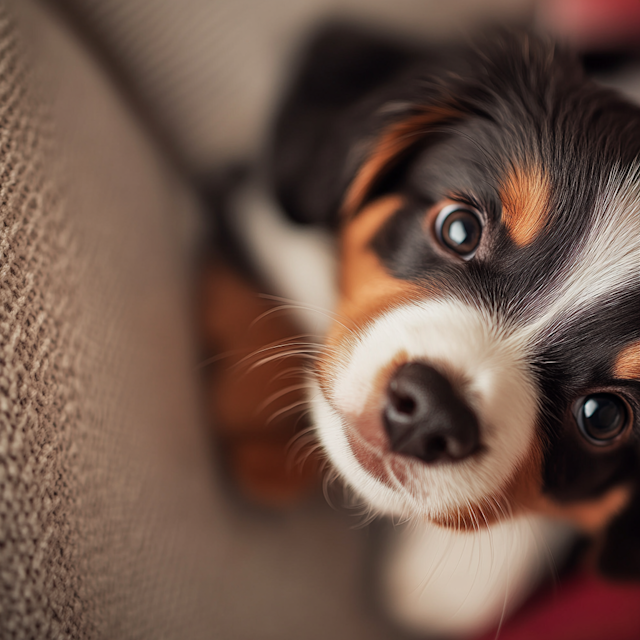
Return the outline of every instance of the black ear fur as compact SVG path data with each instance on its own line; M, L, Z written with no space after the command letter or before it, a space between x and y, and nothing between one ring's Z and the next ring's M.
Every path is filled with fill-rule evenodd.
M306 52L294 83L277 116L271 148L270 169L276 195L288 216L294 221L332 226L337 222L338 211L345 190L357 168L353 152L357 145L375 132L372 115L390 99L398 99L391 86L396 78L418 61L424 60L427 54L424 50L395 42L359 28L335 24L324 27L312 41Z
M547 94L550 81L546 70L548 59L563 60L552 81L556 83L575 82L579 65L572 57L559 56L550 42L527 33L501 28L489 31L472 47L453 44L431 48L383 37L358 27L331 25L319 31L308 48L293 84L276 118L268 167L275 194L288 216L296 221L331 226L338 224L340 206L347 189L378 136L389 126L431 111L451 120L465 115L475 115L500 122L511 107L506 96L513 94L517 108L525 108L517 95L521 88L527 96ZM399 131L417 141L418 136ZM409 151L410 142L401 151Z
M604 543L598 562L598 569L605 576L616 580L635 581L640 580L640 492L637 478L636 485L631 499L625 510L613 520L606 531Z

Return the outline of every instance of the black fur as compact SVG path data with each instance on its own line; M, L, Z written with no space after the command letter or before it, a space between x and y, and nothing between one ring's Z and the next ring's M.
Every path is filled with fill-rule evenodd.
M507 321L532 319L572 266L572 257L593 222L596 195L616 166L627 167L640 156L640 109L588 79L577 57L532 34L499 31L476 43L437 52L419 47L409 48L349 29L328 29L312 44L300 75L279 116L273 143L273 178L276 192L287 213L295 220L336 227L344 194L383 128L429 106L447 108L462 114L461 120L426 130L398 161L381 174L369 197L388 192L403 194L407 204L384 225L372 245L391 274L398 278L436 285L474 304L496 311ZM636 417L633 435L621 446L597 450L582 439L570 409L574 399L594 389L616 389L640 417L640 384L615 380L611 371L616 357L627 344L640 339L640 286L596 308L587 308L565 320L540 343L530 362L545 401L539 420L540 438L547 443L543 471L545 492L562 503L597 497L622 481L638 485L640 425ZM501 182L514 165L541 165L551 182L550 222L529 246L516 247L501 224L502 207L498 194ZM448 258L435 248L421 227L427 208L450 194L484 211L486 238L482 249L470 263ZM637 492L628 509L610 525L600 564L603 573L640 579L640 498Z
M358 142L378 132L386 118L371 118L377 108L400 96L393 85L415 65L435 57L429 50L397 43L393 40L346 25L329 25L317 34L305 54L295 82L280 109L275 123L270 166L276 195L289 217L298 222L335 226L340 202L361 158L355 158L353 152Z

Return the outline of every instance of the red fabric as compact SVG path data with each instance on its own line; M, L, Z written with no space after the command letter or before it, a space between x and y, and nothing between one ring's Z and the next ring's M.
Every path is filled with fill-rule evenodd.
M640 585L626 585L610 583L589 574L582 573L571 577L553 589L543 592L533 599L504 625L497 636L495 630L476 640L560 640L640 640Z
M637 38L640 33L640 0L540 0L542 20L554 31L579 44L586 46L608 46L620 45L621 39L628 44L637 44Z

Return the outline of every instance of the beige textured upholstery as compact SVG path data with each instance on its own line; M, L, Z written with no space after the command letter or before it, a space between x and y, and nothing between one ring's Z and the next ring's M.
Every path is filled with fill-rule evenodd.
M338 16L367 22L385 29L396 29L415 35L441 39L495 20L525 20L531 16L534 0L296 0L57 0L78 15L83 26L96 37L127 79L130 87L170 138L188 165L195 170L207 170L221 161L246 157L260 148L269 119L280 95L296 51L317 22Z
M259 515L239 510L226 503L217 488L210 441L198 415L196 372L189 313L189 250L196 210L188 190L164 159L100 68L49 10L30 0L0 3L0 360L0 638L268 638L385 637L383 629L365 615L356 593L362 552L357 535L319 501L295 515Z
M190 638L249 640L398 638L363 601L363 533L349 529L354 522L328 508L321 498L292 514L260 514L229 504L221 490L210 439L199 415L197 365L190 318L191 255L200 217L193 195L113 82L60 16L36 0L0 0L0 638ZM257 146L280 54L263 61L266 77L254 85L237 74L280 38L278 28L256 41L260 45L227 77L219 52L230 59L245 49L233 39L258 33L260 22L243 22L241 11L257 11L261 3L206 2L70 1L105 37L144 102L164 126L187 165L198 169ZM288 24L286 48L292 46L291 25L305 22L321 3L311 4ZM265 26L278 24L264 6ZM180 44L191 42L193 47L181 56ZM228 120L238 104L238 121Z

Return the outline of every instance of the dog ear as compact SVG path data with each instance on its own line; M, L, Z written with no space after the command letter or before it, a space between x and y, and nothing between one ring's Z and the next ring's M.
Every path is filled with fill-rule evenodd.
M598 569L604 576L618 580L632 580L636 581L640 579L640 494L637 483L631 500L623 512L614 518L606 531L603 546L598 561Z
M395 84L395 80L415 64L429 55L424 50L400 44L361 29L342 25L330 25L320 31L309 46L293 85L276 118L269 166L277 198L290 218L296 221L331 226L336 224L346 190L356 174L369 145L386 122L403 117L412 110L409 96L401 96L403 83Z
M476 45L452 45L430 48L407 45L407 40L395 41L358 28L332 25L321 30L308 48L293 85L276 118L268 167L278 200L290 218L300 222L337 226L341 213L353 213L381 183L387 183L400 173L392 171L406 159L428 133L446 130L447 124L471 115L501 121L506 86L518 85L521 78L539 74L542 78L549 59L560 56L550 42L525 33L500 29L486 34L476 43L487 55L479 55ZM563 63L563 71L554 81L560 83L573 82L581 71L578 63L570 56Z

